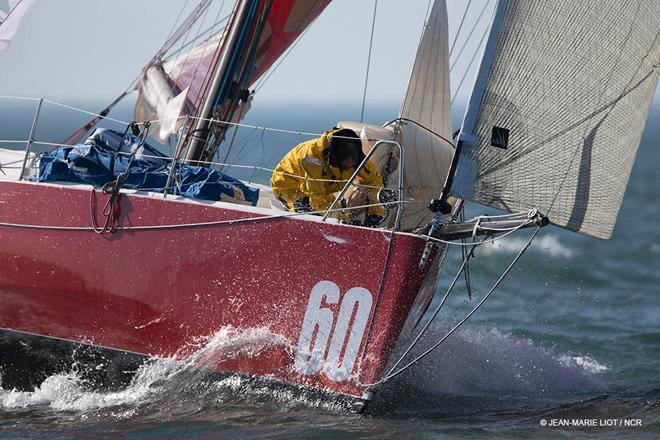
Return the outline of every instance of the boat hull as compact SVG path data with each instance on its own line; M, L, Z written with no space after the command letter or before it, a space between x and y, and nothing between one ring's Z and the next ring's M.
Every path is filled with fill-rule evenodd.
M274 211L223 203L206 203L175 198L126 192L121 201L120 231L100 235L88 229L91 223L90 187L22 182L0 182L0 328L18 334L29 334L147 356L190 358L221 332L227 344L197 362L215 370L261 376L356 397L380 377L425 275L418 265L425 242L414 235L322 222L314 216L288 217ZM106 196L98 196L99 212Z

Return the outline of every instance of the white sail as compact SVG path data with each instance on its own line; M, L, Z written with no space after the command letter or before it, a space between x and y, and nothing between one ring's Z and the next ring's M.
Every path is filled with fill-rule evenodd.
M448 142L451 138L451 124L449 66L448 25L447 10L445 0L435 0L424 30L417 53L406 96L401 109L401 116L414 122L403 122L403 139L405 151L404 169L405 189L405 197L414 199L420 203L405 205L402 216L402 228L406 230L416 228L429 221L431 214L427 207L429 201L441 194L454 151L453 146Z
M183 114L191 114L193 106L198 100L204 81L212 67L212 63L218 45L224 33L220 32L196 46L184 54L162 64L155 64L146 69L137 87L138 97L134 112L134 119L138 121L154 120L161 121L153 125L151 134L162 143L167 144L171 135L176 134L183 121L179 116Z
M0 51L6 50L10 42L18 30L21 21L28 10L33 5L34 0L9 0L9 12L0 11Z
M190 85L181 90L160 64L156 64L146 69L140 82L138 95L134 111L134 121L154 121L150 132L153 137L163 144L169 144L171 134L175 134L183 122L179 117L185 105L190 105L186 98Z
M522 0L500 0L460 137L460 153L456 175L450 191L455 196L512 212L538 207L556 225L588 235L606 239L611 236L655 90L660 62L660 2L656 0L605 0L577 2L573 0L534 1Z

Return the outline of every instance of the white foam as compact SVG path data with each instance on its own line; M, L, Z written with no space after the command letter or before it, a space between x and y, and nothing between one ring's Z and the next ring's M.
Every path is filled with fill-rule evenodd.
M599 362L592 358L588 356L577 356L563 355L558 359L565 365L570 366L574 364L579 366L585 370L589 372L595 374L599 374L608 371L608 367L599 363Z
M276 345L283 345L288 351L291 343L285 338L264 328L256 328L240 331L232 327L224 327L211 336L199 339L183 351L194 349L191 355L182 360L171 358L162 358L154 359L140 367L128 387L119 391L92 391L85 389L84 382L75 371L62 374L56 374L46 378L42 384L32 392L0 389L0 407L8 409L46 406L56 410L77 411L85 411L125 405L133 405L159 398L185 373L191 371L198 371L200 367L211 366L221 360L257 356L265 350Z
M292 354L292 345L287 339L264 328L258 328L241 331L228 326L205 338L201 338L183 350L192 353L183 360L157 358L141 366L129 386L119 391L89 391L75 372L50 376L33 392L0 389L0 408L11 409L37 407L49 407L55 410L87 412L110 407L114 418L128 418L146 404L165 404L170 400L178 400L182 389L194 388L194 399L203 399L202 394L209 393L214 400L233 393L248 396L249 401L258 401L264 398L292 406L319 407L331 410L340 409L324 399L311 400L295 389L278 387L267 379L255 382L235 375L204 385L198 373L206 365L212 366L218 360L255 356L276 345L282 346ZM535 396L578 391L601 390L605 388L595 375L608 370L593 358L582 354L568 355L535 345L531 340L495 330L475 329L461 329L402 379L408 385L432 394L474 396ZM429 334L422 340L422 346L428 346L447 330L433 325Z
M55 410L81 411L127 404L134 404L147 398L153 391L151 386L159 375L152 373L154 368L162 370L163 364L152 364L138 375L130 386L123 390L116 392L97 392L85 390L80 379L75 373L57 374L46 378L42 384L32 392L0 390L0 403L3 408L23 408L35 406L48 406Z
M530 247L531 251L541 252L554 258L570 258L574 256L574 251L561 243L556 235L543 235L535 239ZM517 253L524 245L527 241L527 238L516 237L514 238L506 238L482 245L477 252L487 255L502 253Z

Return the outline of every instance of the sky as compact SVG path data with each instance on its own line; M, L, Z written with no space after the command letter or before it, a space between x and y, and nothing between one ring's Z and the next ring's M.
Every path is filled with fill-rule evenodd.
M21 28L7 51L0 53L0 94L39 96L68 101L112 99L125 88L166 38L185 0L36 0L35 4L24 19ZM262 101L361 101L363 91L374 2L370 0L334 0L260 92L258 98ZM401 101L407 85L429 0L413 0L406 2L394 0L379 0L377 12L368 91L368 101ZM450 23L455 26L463 14L464 2L449 0ZM488 0L474 0L465 27L475 18ZM482 19L479 31L483 31L490 15L487 11ZM475 49L470 44L465 51L470 56ZM7 0L0 0L0 9L6 9ZM227 0L225 8L228 12L233 2ZM465 93L471 87L466 80Z
M43 97L67 103L80 102L107 102L122 92L162 43L170 31L183 5L189 9L197 0L35 0L35 4L26 16L18 33L7 51L0 53L0 95ZM268 103L361 102L363 92L374 0L334 0L260 92L256 102ZM366 103L400 102L404 96L428 5L428 0L378 0L373 49ZM464 25L464 32L471 27L484 6L486 11L463 55L452 72L453 90L462 76L491 15L494 0L473 0ZM467 2L463 0L448 0L450 45L453 40ZM465 101L471 88L478 57L457 96L457 101ZM0 0L0 9L8 10L7 0ZM234 2L225 0L225 9L228 13ZM458 39L455 54L464 41Z

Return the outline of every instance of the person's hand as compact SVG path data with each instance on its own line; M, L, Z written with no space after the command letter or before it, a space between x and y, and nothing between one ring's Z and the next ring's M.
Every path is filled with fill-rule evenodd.
M305 196L303 196L294 201L293 204L295 211L299 213L307 213L312 212L314 211L310 203L309 197Z
M364 222L364 226L369 227L375 227L379 225L383 222L383 217L378 215L370 214L368 214L365 219Z

